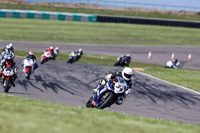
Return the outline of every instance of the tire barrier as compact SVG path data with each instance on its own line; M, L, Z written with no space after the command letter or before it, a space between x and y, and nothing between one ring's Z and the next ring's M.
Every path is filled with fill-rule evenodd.
M97 16L88 14L71 13L57 12L51 12L41 11L25 10L12 10L4 9L0 9L0 17L7 18L21 18L38 19L44 19L55 20L59 20L76 21L92 22L96 22L97 20Z
M153 25L168 26L183 27L196 28L200 28L200 22L196 21L190 21L178 20L162 19L147 18L131 17L125 17L111 16L107 16L97 15L97 22L101 22L116 23L123 23L136 24Z

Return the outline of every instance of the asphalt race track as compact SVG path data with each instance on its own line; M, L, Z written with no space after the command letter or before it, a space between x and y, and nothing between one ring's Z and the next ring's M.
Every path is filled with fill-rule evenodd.
M26 80L23 72L21 72L22 68L21 67L22 58L15 58L19 68L18 78L16 81L16 87L11 88L8 94L17 96L26 97L34 99L42 99L40 100L61 104L66 104L74 106L80 106L84 107L92 92L91 91L97 84L98 80L103 78L106 74L111 73L115 71L121 71L122 68L118 67L106 66L87 64L76 63L72 64L67 64L66 62L58 61L50 61L44 64L39 66L31 76L30 80ZM162 119L181 122L185 123L200 124L200 94L188 91L181 88L156 79L151 78L134 71L134 75L132 79L133 82L132 93L127 97L122 105L114 105L104 110L122 112L130 114L156 118L157 119ZM0 89L0 93L4 93L1 85ZM38 59L38 63L40 62Z
M156 46L124 46L104 45L96 45L76 44L57 44L41 43L37 43L17 42L12 42L14 46L15 49L21 50L25 50L42 51L51 46L51 45L55 47L57 46L60 48L60 52L64 53L66 52L70 52L79 48L82 48L84 53L99 54L110 55L119 56L122 54L126 54L130 53L132 58L132 62L138 62L155 64L159 64L165 66L166 62L171 59L171 56L173 52L175 54L175 58L178 58L182 65L181 67L187 69L189 69L200 70L200 47L190 47L192 46L176 47ZM0 44L0 49L1 49L8 44L9 44L10 41L1 41ZM148 52L151 51L152 53L152 59L148 61ZM192 61L188 61L188 54L191 53L192 57Z

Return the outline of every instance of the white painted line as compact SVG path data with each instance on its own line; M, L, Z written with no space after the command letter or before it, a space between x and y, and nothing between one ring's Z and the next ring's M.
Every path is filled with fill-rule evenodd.
M164 82L168 84L171 84L172 85L183 89L194 93L200 95L200 92L195 91L185 87L172 83L165 80L160 79L153 76L149 75L145 73L143 73L139 71L134 71L140 74L144 75L151 78Z

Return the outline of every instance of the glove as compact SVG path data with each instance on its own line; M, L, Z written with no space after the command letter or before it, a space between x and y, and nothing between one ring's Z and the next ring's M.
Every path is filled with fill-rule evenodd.
M131 89L130 89L126 91L125 94L128 95L131 93Z
M105 80L99 80L98 86L99 85L104 85L105 84Z
M111 78L112 74L108 74L105 78L106 82L110 82L109 81Z

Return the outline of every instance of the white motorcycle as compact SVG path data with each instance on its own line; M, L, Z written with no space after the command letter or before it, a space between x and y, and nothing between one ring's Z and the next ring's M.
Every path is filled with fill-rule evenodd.
M44 52L41 56L41 64L45 63L46 62L51 58L52 58L52 56L48 51L44 51Z
M31 72L32 74L33 72L35 62L31 59L27 58L23 60L22 64L23 68L22 71L25 73L26 79L30 79Z

